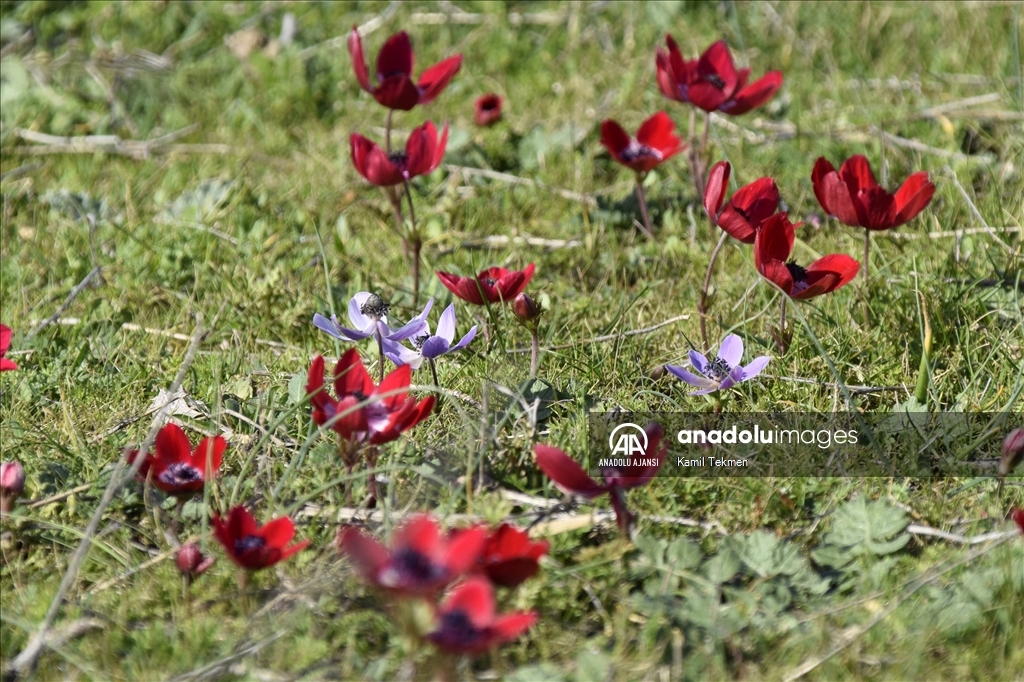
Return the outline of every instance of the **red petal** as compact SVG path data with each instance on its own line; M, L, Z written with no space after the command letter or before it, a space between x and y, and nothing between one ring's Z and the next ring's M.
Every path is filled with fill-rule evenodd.
M479 286L476 280L462 277L449 273L437 271L436 274L442 284L458 297L472 304L481 305L487 303L480 291Z
M374 89L373 94L378 103L388 108L405 111L409 111L418 103L419 91L409 76L402 74L397 74L386 78Z
M496 636L503 641L510 641L517 638L536 623L538 619L537 613L531 612L519 612L500 617L493 624L492 629Z
M794 284L793 278L784 262L776 260L763 263L757 267L764 277L778 286L784 292L788 295L791 294Z
M876 186L861 191L858 195L853 197L853 201L860 225L872 230L885 230L894 226L897 219L895 197L880 187Z
M850 189L851 196L856 196L860 191L879 186L877 182L866 157L862 155L854 155L845 161L840 168L839 176Z
M417 84L419 104L427 104L433 101L446 87L460 69L463 55L459 54L448 58L430 67L422 73Z
M281 551L277 561L282 561L303 550L311 544L311 541L306 540L292 545L282 550Z
M404 178L399 168L395 166L380 147L368 139L354 132L350 137L351 155L354 167L363 177L373 184L379 186L390 186L403 182Z
M377 67L377 74L378 82L397 74L401 74L407 77L411 76L413 68L413 53L410 39L407 33L403 31L390 37L383 46L378 56Z
M266 546L275 547L282 550L294 536L295 532L293 521L288 517L282 517L271 521L259 529L256 534L264 539Z
M216 436L211 438L204 438L197 446L191 455L192 465L204 473L204 478L209 476L218 471L221 465L224 452L227 446L226 441L220 436ZM207 467L208 457L210 466Z
M720 161L713 165L709 173L704 195L704 208L712 220L716 221L722 208L731 171L731 165L726 161Z
M12 337L12 330L7 326L0 324L0 356L6 353L10 346L10 342Z
M825 212L830 215L835 215L835 211L831 207L831 197L825 183L825 179L829 174L835 175L835 169L829 161L824 157L819 157L816 161L812 171L811 178L815 195L820 205ZM852 203L850 208L852 212Z
M486 628L494 622L495 610L495 601L492 587L487 580L481 577L472 577L467 580L459 587L454 590L441 606L440 610L442 614L454 611L460 611L466 615L471 623L478 629Z
M374 392L376 396L381 396L381 402L391 410L395 410L401 407L406 397L411 379L411 367L407 365L402 365L388 374Z
M621 158L620 154L624 149L628 148L632 140L629 134L615 120L607 119L601 125L601 143L618 162L626 164L627 162Z
M677 101L681 101L678 92L678 85L672 73L669 61L669 55L658 48L656 54L656 69L658 86L664 96Z
M772 71L748 86L744 87L735 94L731 100L722 105L721 112L737 117L761 106L773 97L782 84L783 77L781 71Z
M368 71L363 50L360 36L356 27L354 25L348 39L348 50L352 59L354 71L360 85L366 92L372 92L368 76Z
M495 300L501 300L506 302L510 302L518 296L525 288L533 278L535 271L535 264L531 263L521 271L509 272L497 278L497 282L495 288L498 295Z
M435 147L434 157L431 166L424 172L428 174L434 171L440 164L443 159L448 139L449 127L447 123L446 123L442 131L441 136Z
M571 458L558 448L537 444L534 448L535 456L538 467L561 489L568 493L590 498L598 496L607 492L607 487L599 484L589 477L585 471Z
M536 558L524 557L518 557L486 563L485 572L491 582L502 587L512 588L521 584L539 572L539 565Z
M1021 533L1024 533L1024 509L1014 508L1011 513L1013 519L1021 530Z
M442 561L445 557L439 555L444 549L439 528L436 521L429 516L422 514L414 515L406 524L395 531L392 541L392 546L396 552L401 548L410 548L433 560Z
M808 289L792 297L799 299L810 298L816 295L833 292L851 282L857 275L860 265L858 261L845 254L829 254L815 261L806 268ZM816 293L807 295L811 289L815 289Z
M447 555L443 560L451 576L461 575L477 562L484 548L487 538L486 528L481 527L474 527L456 533L447 544Z
M663 160L678 152L682 144L680 138L674 134L675 124L664 111L660 111L644 121L637 132L637 139L640 144L645 145L660 152Z
M933 197L935 190L934 184L930 182L927 172L919 172L910 176L895 193L895 199L897 214L896 225L901 225L913 219L926 207Z
M737 86L737 74L728 47L724 41L718 41L708 48L701 56L697 64L697 78L689 85L688 96L692 104L706 111L714 111L731 98Z
M183 462L191 464L192 447L186 434L175 423L169 423L160 429L155 440L156 457L166 465L175 462Z
M341 398L361 394L367 397L373 393L376 387L363 364L356 348L350 348L340 357L334 372L334 384L337 396Z
M437 143L437 130L432 122L428 121L421 126L413 130L406 143L406 177L411 178L426 173L433 162Z
M827 200L829 206L827 210L841 222L849 226L862 226L859 215L854 203L856 194L841 177L839 173L831 172L821 178L821 190Z
M230 509L228 517L227 528L232 538L240 538L257 533L257 524L252 514L243 506L239 505Z
M348 526L339 533L337 544L339 551L347 555L354 565L364 578L375 583L379 573L389 560L389 553L380 543L366 536L354 527Z
M785 262L791 254L795 238L794 226L790 223L786 213L778 213L765 220L758 231L755 241L754 253L756 266L761 270L761 265L773 261Z

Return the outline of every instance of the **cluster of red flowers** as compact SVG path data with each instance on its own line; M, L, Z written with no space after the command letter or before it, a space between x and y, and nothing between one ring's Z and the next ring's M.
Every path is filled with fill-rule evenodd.
M549 550L547 541L531 541L527 533L505 523L492 531L480 526L456 530L444 534L436 521L425 515L418 515L394 532L390 549L351 526L339 532L337 545L367 582L397 598L422 598L432 605L440 592L455 584L447 598L435 609L435 628L422 636L445 652L459 654L477 654L517 638L537 621L535 612L521 612L499 615L495 612L494 585L514 588L538 572L540 558Z

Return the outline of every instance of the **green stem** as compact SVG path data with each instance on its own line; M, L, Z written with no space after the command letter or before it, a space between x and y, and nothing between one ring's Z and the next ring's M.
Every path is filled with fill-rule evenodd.
M539 337L536 325L531 331L532 340L531 349L531 360L530 379L536 378L539 367L539 354L540 350L539 345Z
M700 297L698 301L698 308L699 320L703 349L708 349L709 347L706 325L707 298L714 267L716 260L729 234L723 230L718 242L710 257Z
M636 193L642 216L644 230L649 239L654 237L649 216L647 204L642 184L642 174L636 173Z
M862 306L862 310L865 327L870 326L870 286L869 267L870 245L870 230L865 228L864 233L864 237L863 274L864 283L863 287Z

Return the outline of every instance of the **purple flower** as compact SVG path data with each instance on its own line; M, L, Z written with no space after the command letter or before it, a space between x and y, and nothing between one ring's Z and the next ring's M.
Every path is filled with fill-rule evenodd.
M768 356L757 357L746 367L739 366L743 351L743 343L739 336L730 333L723 341L715 359L710 361L703 355L695 350L690 350L689 355L692 366L699 374L695 374L684 368L672 365L665 365L668 371L685 382L700 389L689 395L704 395L712 392L729 388L736 384L752 379L759 375L767 365L770 359Z
M348 305L348 317L355 329L351 329L340 326L335 315L328 319L318 313L314 315L313 322L315 327L339 339L347 341L359 341L372 336L378 336L382 339L402 340L421 334L426 325L426 317L433 304L433 299L429 300L422 312L401 328L392 331L388 325L387 314L390 306L378 295L368 292L359 292L353 296Z
M445 354L459 350L467 346L475 336L478 327L473 326L457 344L452 345L456 331L456 322L454 304L450 304L441 315L435 334L431 336L429 324L424 320L421 330L410 337L413 349L396 342L395 334L383 340L385 354L398 366L409 364L413 370L419 369L425 358L431 360Z

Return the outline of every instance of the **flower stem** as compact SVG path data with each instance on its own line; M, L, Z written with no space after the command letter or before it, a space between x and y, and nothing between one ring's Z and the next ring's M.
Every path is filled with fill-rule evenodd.
M185 502L184 498L179 496L176 501L176 506L174 518L173 517L170 530L172 535L176 540L178 537L178 533L181 521L182 513Z
M649 238L653 238L653 234L646 201L645 195L642 184L642 174L636 173L636 193L642 216L644 231Z
M385 152L390 154L391 150L391 138L392 118L393 110L389 108L386 115L385 134Z
M433 380L435 387L440 388L436 370L436 366L434 358L428 358L429 365L430 367Z
M870 245L870 231L865 227L864 235L863 276L864 282L862 300L862 309L865 327L870 325L870 286L869 267Z
M414 307L418 306L419 288L420 254L422 246L422 241L416 227L416 217L413 204L413 200L409 181L407 178L404 182L404 187L407 200L409 207L411 224L409 231L410 237L412 244L412 275L413 279Z
M379 364L380 362L379 375L380 379L378 383L382 383L384 379L385 358L384 354L382 337L379 330L374 333L377 340L379 353Z
M531 362L530 379L536 378L539 367L539 354L540 350L539 345L539 334L535 325L531 330L532 339L531 352Z
M706 150L710 127L710 120L711 112L706 112L705 120L703 130L701 141L700 151L699 153L701 158L704 157Z
M706 324L707 298L714 267L716 260L729 234L723 231L710 257L700 297L698 301L698 309L699 319L702 341L704 349L709 348Z

